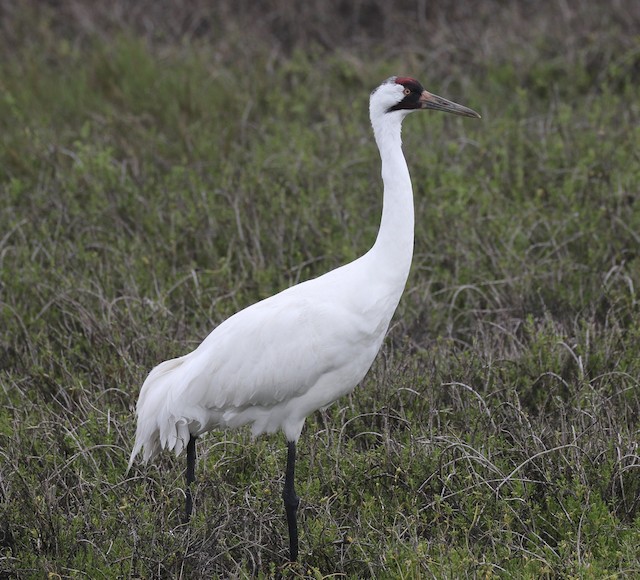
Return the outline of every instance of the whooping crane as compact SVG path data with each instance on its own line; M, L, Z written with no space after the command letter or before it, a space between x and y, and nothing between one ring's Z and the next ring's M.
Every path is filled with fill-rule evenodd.
M384 189L382 217L377 239L371 249L360 258L321 276L286 289L235 314L216 327L192 353L159 364L149 374L142 387L137 405L137 432L129 467L142 449L145 463L166 447L178 454L187 449L187 486L185 516L189 519L192 509L191 484L195 481L196 437L214 428L232 428L250 423L254 435L282 430L289 442L283 496L288 525L291 561L296 561L298 553L297 510L299 503L294 487L296 447L306 417L353 390L369 370L380 347L404 289L411 265L414 241L414 212L411 180L401 146L401 123L409 113L419 110L436 110L479 119L477 112L425 91L417 80L407 77L390 77L370 95L370 119L381 158Z

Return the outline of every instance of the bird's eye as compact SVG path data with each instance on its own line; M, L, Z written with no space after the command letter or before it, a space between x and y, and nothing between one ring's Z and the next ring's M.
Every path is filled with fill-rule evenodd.
M411 89L407 88L404 88L403 93L407 96L411 94Z

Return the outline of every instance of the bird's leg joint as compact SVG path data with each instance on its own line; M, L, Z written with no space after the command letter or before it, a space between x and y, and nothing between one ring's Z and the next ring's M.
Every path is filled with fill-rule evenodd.
M289 486L285 484L283 491L282 496L284 502L285 508L290 509L294 511L299 507L300 500L295 491L293 485Z

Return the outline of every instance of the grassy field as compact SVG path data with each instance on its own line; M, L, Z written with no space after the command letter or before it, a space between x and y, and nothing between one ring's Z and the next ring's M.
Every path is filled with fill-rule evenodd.
M471 9L442 3L310 1L294 13L284 2L164 2L116 0L106 8L84 1L34 2L0 4L0 577L37 578L362 577L391 578L620 578L640 575L640 98L640 4L578 1L527 3L480 2ZM416 198L416 251L407 289L375 366L354 394L308 419L299 446L296 487L300 496L301 555L298 566L287 563L287 533L280 496L286 452L282 434L252 440L248 431L211 433L200 442L195 518L182 526L184 459L164 454L159 462L124 474L135 431L134 407L141 383L154 364L193 349L208 332L236 310L301 280L316 276L364 253L375 239L381 207L380 165L368 121L368 92L391 73L416 76L430 90L480 111L482 122L435 114L416 115L405 122L404 141Z

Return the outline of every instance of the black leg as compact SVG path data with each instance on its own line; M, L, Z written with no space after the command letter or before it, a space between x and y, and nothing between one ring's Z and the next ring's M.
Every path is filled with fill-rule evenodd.
M292 441L288 441L288 450L284 489L282 495L284 502L288 526L290 545L290 559L293 563L297 560L298 552L298 535L296 515L299 503L299 499L295 492L294 485L294 479L296 452L296 444Z
M189 522L193 506L193 500L191 490L191 485L195 480L196 447L196 436L191 435L187 447L187 459L186 482L187 485L186 490L185 515L185 523Z

